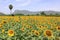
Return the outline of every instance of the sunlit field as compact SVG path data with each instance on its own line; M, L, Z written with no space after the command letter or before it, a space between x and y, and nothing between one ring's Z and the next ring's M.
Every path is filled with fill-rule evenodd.
M50 17L46 16L48 17L44 16L0 16L0 40L60 40L60 17Z

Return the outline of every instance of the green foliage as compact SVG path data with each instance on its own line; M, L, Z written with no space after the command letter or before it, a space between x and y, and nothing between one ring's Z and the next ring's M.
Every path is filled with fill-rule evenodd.
M41 14L36 14L38 16Z
M41 15L47 15L43 12L41 12Z
M20 14L22 13L18 14L13 14L16 16L24 16L24 14Z

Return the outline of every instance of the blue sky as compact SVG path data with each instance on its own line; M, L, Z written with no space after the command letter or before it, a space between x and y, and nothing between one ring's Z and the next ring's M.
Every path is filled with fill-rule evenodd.
M44 11L51 10L56 11L60 11L60 0L0 0L0 12L5 12L3 13L9 14L10 11L8 7L10 3L11 4L14 6L12 11L14 12L14 10L23 10L36 11Z

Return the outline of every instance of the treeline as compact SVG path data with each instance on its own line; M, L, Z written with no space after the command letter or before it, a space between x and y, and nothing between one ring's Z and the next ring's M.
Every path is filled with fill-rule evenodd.
M41 12L40 14L36 14L36 15L47 16L60 16L60 14L56 13L54 14L52 13L48 14L50 13L46 14L45 12Z
M42 13L34 14L30 14L32 15L28 14L27 15L20 13L21 14L16 13L18 14L11 14L10 17L11 15L14 16L60 16L60 14L56 13L57 14L50 13L49 15L44 12L40 12Z

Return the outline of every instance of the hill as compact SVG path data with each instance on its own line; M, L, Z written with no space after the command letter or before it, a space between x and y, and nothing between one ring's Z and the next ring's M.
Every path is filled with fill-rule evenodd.
M27 14L32 15L41 14L41 12L43 12L48 15L53 14L53 15L58 14L60 14L60 12L58 11L38 11L34 12L26 10L15 10L13 13L14 15L19 14L29 15Z
M0 16L6 15L4 13L0 12Z

